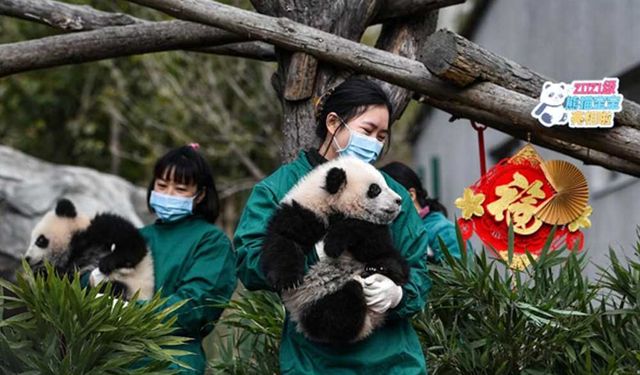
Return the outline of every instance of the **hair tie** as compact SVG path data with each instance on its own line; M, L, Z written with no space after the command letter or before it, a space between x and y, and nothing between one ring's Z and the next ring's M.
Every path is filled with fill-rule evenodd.
M325 93L315 99L315 111L316 119L319 120L322 114L323 109L326 102L328 98L332 95L336 88L336 86L334 86L325 91Z
M192 149L197 151L198 149L199 151L200 147L199 143L195 143L195 142L193 143L189 143L188 146L192 148Z

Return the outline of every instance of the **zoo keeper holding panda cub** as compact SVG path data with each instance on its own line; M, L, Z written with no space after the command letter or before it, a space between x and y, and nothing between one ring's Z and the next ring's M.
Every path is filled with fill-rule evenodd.
M335 346L312 342L299 333L289 318L285 321L280 349L280 369L282 374L426 374L426 364L419 340L410 322L410 318L424 307L431 284L425 262L425 251L428 239L407 191L385 174L385 180L392 189L402 197L402 211L390 226L395 248L404 256L410 267L410 281L401 287L382 274L374 274L365 279L363 286L369 308L382 313L388 311L387 323L362 341L342 346ZM272 290L260 269L261 250L269 220L283 197L301 178L317 165L342 155L352 155L370 163L376 162L384 145L390 138L389 120L392 107L383 89L372 81L352 77L324 95L318 109L318 121L316 133L322 140L320 148L300 152L295 160L282 166L254 187L240 219L233 241L237 252L237 275L248 290ZM307 266L319 260L315 251L310 251L306 260Z

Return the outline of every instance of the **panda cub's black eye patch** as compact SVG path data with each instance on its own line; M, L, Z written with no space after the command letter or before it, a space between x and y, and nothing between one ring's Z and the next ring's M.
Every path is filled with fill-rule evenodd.
M41 235L36 239L35 244L35 245L41 248L47 248L48 244L49 246L49 240L43 235Z
M374 183L370 185L368 190L367 195L371 199L376 197L381 193L381 189L379 185Z

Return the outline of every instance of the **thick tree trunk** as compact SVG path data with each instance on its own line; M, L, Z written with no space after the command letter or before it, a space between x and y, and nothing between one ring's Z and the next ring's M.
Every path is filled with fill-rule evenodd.
M426 95L426 101L462 117L468 116L463 108L495 115L497 123L504 127L511 127L516 131L534 134L534 143L538 133L581 148L583 152L569 151L568 154L588 162L596 162L591 157L591 151L598 151L604 160L608 155L626 161L632 165L640 163L640 153L637 145L640 140L640 130L630 126L621 126L606 130L580 131L579 137L575 130L563 128L544 129L529 114L536 104L537 100L488 82L477 84L465 89L455 88L432 75L422 63L372 48L319 31L286 19L274 19L217 3L192 0L179 2L184 6L177 12L172 0L135 0L138 2L178 16L220 27L234 32L252 36L284 48L306 52L336 65L357 70ZM604 165L619 170L620 163ZM631 172L626 168L625 173Z
M379 38L376 44L376 48L383 50L414 60L420 60L428 36L435 31L437 24L438 10L408 18L395 20L384 24ZM381 85L385 88L389 95L393 108L393 112L391 122L397 120L403 113L413 96L413 92L400 86L397 86L380 80Z
M278 73L274 78L274 85L282 100L284 141L281 149L282 160L289 161L296 157L299 150L318 146L320 141L315 135L316 119L314 97L320 97L326 90L328 85L336 85L336 81L329 82L335 75L334 68L321 65L315 57L301 52L293 53L283 50L278 50ZM254 7L260 12L270 16L287 18L351 40L359 40L376 13L378 4L376 0L358 0L327 2L323 0L279 0L275 1L253 0Z

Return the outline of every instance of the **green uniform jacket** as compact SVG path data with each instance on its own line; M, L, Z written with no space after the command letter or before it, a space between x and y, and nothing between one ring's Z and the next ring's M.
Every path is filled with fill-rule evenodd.
M443 213L435 211L428 214L422 219L424 227L428 237L428 243L434 254L435 261L439 263L445 263L445 257L438 240L438 236L442 239L449 252L454 258L461 259L462 255L461 250L458 244L455 226L453 222L448 219ZM470 267L473 263L473 250L469 241L465 244L469 255L467 262Z
M168 297L167 306L182 300L188 300L177 312L177 335L193 338L194 340L177 349L189 351L195 354L179 358L195 369L193 371L184 371L180 374L204 374L205 358L201 343L202 339L213 329L214 322L221 316L222 309L212 306L217 303L228 302L236 286L235 265L235 254L227 237L220 229L198 216L192 216L170 223L157 222L139 230L153 253L156 289L162 289L163 297Z
M427 238L415 209L405 189L385 174L385 179L391 188L403 197L402 212L391 225L392 237L396 248L405 256L411 267L410 282L403 286L403 297L399 305L390 311L387 323L366 339L355 344L337 347L312 342L296 331L295 325L287 318L283 332L280 351L281 374L422 374L426 373L426 365L421 346L409 318L424 307L431 284L427 271L426 258ZM249 290L271 290L258 265L267 223L277 207L279 202L298 180L312 169L305 152L301 152L297 159L283 166L255 186L242 214L234 239L238 258L236 274ZM307 258L307 267L318 259L312 250Z
M446 246L452 256L459 259L461 255L458 245L455 227L452 222L447 219L442 212L431 212L422 219L424 227L427 233L429 247L433 250L436 261L441 262L444 260L444 254L441 249L438 237L440 237Z

